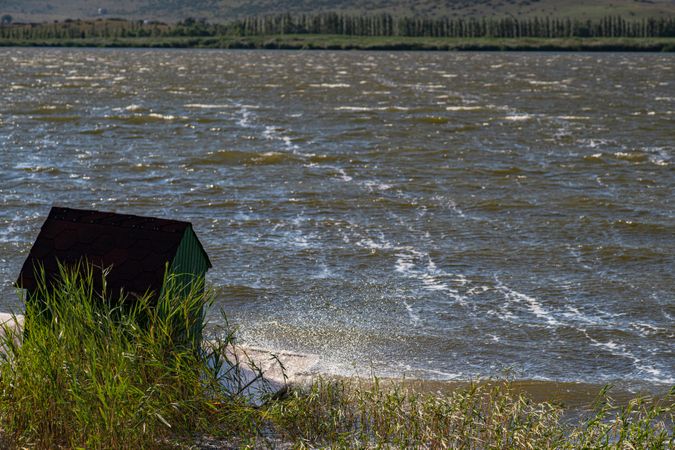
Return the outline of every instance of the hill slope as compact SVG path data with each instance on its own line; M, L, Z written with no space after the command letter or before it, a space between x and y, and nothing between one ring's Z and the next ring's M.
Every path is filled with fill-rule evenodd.
M211 21L224 21L242 16L287 13L300 14L327 11L337 11L354 14L375 14L385 12L397 15L433 17L438 16L462 17L475 16L551 16L581 18L593 18L609 15L621 15L627 18L642 17L675 16L675 0L445 0L0 0L0 15L9 14L16 21L28 22L74 18L119 17L131 19L150 19L168 21L175 21L190 17L205 18Z

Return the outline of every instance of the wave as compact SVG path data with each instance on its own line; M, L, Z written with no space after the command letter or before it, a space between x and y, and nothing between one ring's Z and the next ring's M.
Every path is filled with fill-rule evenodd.
M481 106L449 106L445 108L448 111L477 111L485 109L485 107Z
M562 324L553 315L552 311L545 307L539 300L532 296L522 293L511 288L502 283L496 276L495 279L496 283L495 288L504 295L506 301L505 308L515 303L524 305L529 312L536 317L544 321L548 326L558 326Z
M42 166L38 165L34 166L27 163L20 163L15 166L15 168L28 173L46 173L56 175L64 173L62 170L57 167L51 166Z
M536 117L533 115L524 113L521 113L517 114L510 114L504 117L505 120L510 121L528 121L533 119Z
M35 108L23 111L9 111L14 114L27 115L53 115L67 113L73 109L72 105L66 104L64 105L42 105Z
M575 120L582 121L589 120L592 118L588 116L563 115L560 116L556 116L555 118L563 120L568 120L572 121Z
M30 118L33 120L43 122L51 122L62 123L77 122L81 120L81 117L77 116L63 116L47 115L42 116L34 116Z
M105 115L104 119L112 121L120 122L131 125L141 125L161 122L182 121L189 119L188 117L157 113L143 114L137 114L130 115Z
M321 83L319 84L309 84L310 87L319 88L347 88L352 86L350 84L342 83Z
M534 208L537 206L529 201L509 198L504 199L496 199L484 200L476 203L472 208L473 209L491 212L507 211L515 209L529 209Z
M588 210L601 209L611 211L624 211L629 212L633 210L624 204L614 201L603 196L594 197L585 195L574 195L562 199L559 204L567 209L567 208Z
M410 121L414 123L431 124L446 124L450 122L450 119L449 119L445 117L414 117L409 119Z
M539 86L558 86L562 85L560 82L556 81L551 82L547 81L533 80L526 80L529 84Z
M637 356L633 351L629 349L627 344L607 338L595 338L590 335L587 329L579 329L590 342L592 346L597 347L615 357L619 357L627 359L631 361L633 366L641 377L642 380L654 383L671 385L675 383L675 377L670 373L665 373L659 368Z
M188 108L197 109L233 109L234 107L233 105L223 104L202 104L193 103L189 104L185 104L184 107Z
M670 162L671 157L669 153L665 148L659 147L651 147L643 150L608 152L599 152L583 156L584 162L597 163L601 163L609 165L617 164L617 162L626 162L638 164L649 162L661 166L668 166Z
M651 247L630 247L614 245L607 245L594 248L594 252L604 263L637 263L652 262L659 263L664 262L669 259L670 254L661 252Z
M609 223L609 225L620 230L637 233L642 236L649 235L664 235L671 236L675 235L675 226L671 224L666 225L652 222L645 222L634 220L621 219Z
M504 168L492 169L488 170L488 174L489 173L496 176L500 176L517 175L523 173L523 169L522 169L518 167L507 167L509 168Z
M150 110L140 105L135 104L131 104L124 108L125 111L140 113L141 112L147 112Z
M620 160L632 162L644 162L648 160L648 155L644 153L639 151L633 152L615 152L612 156L617 159Z
M400 106L383 106L379 107L357 106L339 106L334 108L335 111L340 111L363 112L373 112L377 111L390 112L400 112L409 111L411 108Z
M235 150L219 150L221 151L211 152L203 156L196 157L189 160L189 164L204 165L231 165L235 166L239 165L246 166L281 165L303 162L303 159L292 153L280 152L271 152L259 153Z

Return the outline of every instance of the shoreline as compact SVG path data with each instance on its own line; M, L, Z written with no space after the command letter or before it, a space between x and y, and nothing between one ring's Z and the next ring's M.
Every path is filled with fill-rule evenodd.
M0 39L0 47L53 47L76 48L165 48L289 50L350 50L373 51L529 51L574 52L675 52L675 38L473 38L379 37L353 37L334 35L269 35L267 36L231 37L192 37L122 38L30 39L26 40L14 39Z
M375 378L385 386L402 386L415 392L427 394L446 394L467 388L473 384L486 387L509 384L515 392L524 394L536 402L551 402L563 405L566 409L580 411L590 409L600 392L607 386L612 386L609 393L620 404L626 404L637 396L660 398L668 394L669 388L665 385L660 388L653 384L652 389L632 389L610 383L599 383L576 381L541 380L525 378L479 378L471 380L441 380L387 376L365 377L357 374L345 375L319 371L316 367L320 360L320 356L288 350L274 350L237 344L237 359L252 361L264 371L266 379L277 391L281 391L286 385L307 386L319 378L350 381L357 385L370 386ZM13 329L14 316L19 327L23 326L23 316L0 312L0 327L6 324ZM279 361L285 370L280 370Z

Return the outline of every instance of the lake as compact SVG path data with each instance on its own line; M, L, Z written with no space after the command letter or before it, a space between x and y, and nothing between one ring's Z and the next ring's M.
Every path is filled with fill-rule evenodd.
M37 49L0 49L0 311L21 309L12 284L52 204L191 221L214 266L207 277L218 298L210 320L219 321L221 308L245 345L321 355L320 373L396 376L426 380L464 380L510 373L517 379L617 384L626 389L664 390L675 383L675 167L675 56L657 54L325 52L183 50Z

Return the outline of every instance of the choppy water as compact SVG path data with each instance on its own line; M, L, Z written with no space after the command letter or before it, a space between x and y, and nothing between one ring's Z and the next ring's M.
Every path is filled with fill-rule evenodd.
M11 285L51 204L191 220L215 265L208 278L218 292L218 305L227 312L248 345L322 354L322 370L341 374L370 373L436 379L458 379L498 375L508 367L520 378L601 383L614 381L628 387L663 387L675 383L675 230L673 153L675 149L675 58L671 55L422 53L0 49L0 270L2 309L19 308Z

